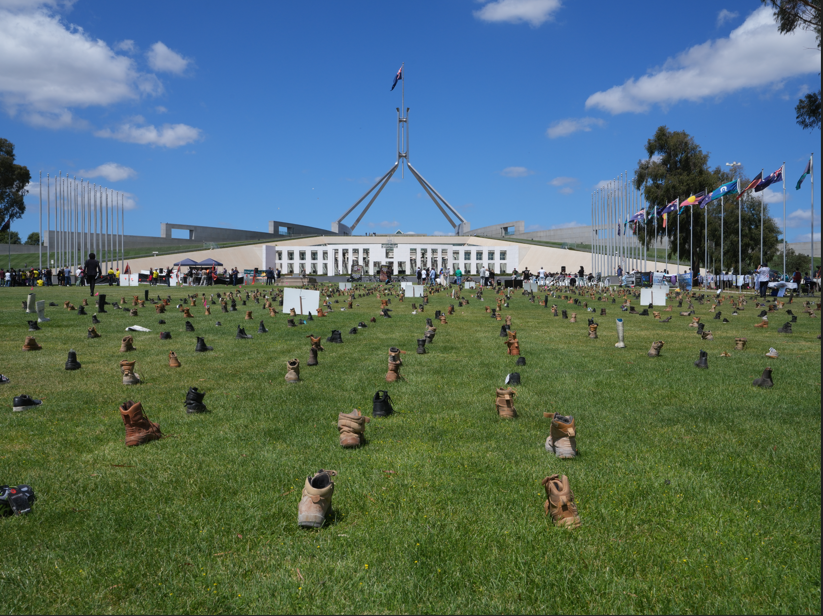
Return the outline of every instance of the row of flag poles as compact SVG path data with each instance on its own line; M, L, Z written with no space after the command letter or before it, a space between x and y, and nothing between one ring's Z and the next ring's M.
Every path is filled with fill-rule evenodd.
M82 267L89 253L94 252L104 273L111 269L123 271L124 249L124 194L60 172L53 180L47 172L46 190L44 195L41 170L40 175L39 202L40 206L39 221L40 238L39 267L43 269L43 244L46 246L46 267L61 268L70 268L73 275L78 267ZM43 235L43 212L45 196L47 240ZM54 216L54 235L52 236L52 212Z
M773 184L783 183L783 272L786 273L786 201L785 162L775 172L763 178L763 169L747 186L742 187L739 179L723 184L712 191L703 190L684 199L678 198L667 204L650 206L645 202L642 192L634 189L626 172L592 193L592 272L607 274L616 273L618 266L624 271L640 270L647 271L648 232L646 236L646 245L641 245L637 238L637 225L654 225L655 272L657 268L657 245L666 249L666 270L668 270L669 238L667 226L668 214L676 212L677 228L677 273L680 274L680 214L690 207L690 235L693 240L693 206L703 209L714 201L721 200L721 230L720 271L726 272L723 257L725 199L735 196L738 203L738 274L742 274L742 210L739 201L747 191L760 192ZM814 210L813 153L795 187L799 191L806 176L811 176L810 276L814 277ZM764 201L761 200L761 240L760 263L764 263L763 238ZM706 215L704 241L704 264L708 264L708 217ZM658 239L658 218L666 232L665 244ZM690 240L690 263L694 265L693 244Z

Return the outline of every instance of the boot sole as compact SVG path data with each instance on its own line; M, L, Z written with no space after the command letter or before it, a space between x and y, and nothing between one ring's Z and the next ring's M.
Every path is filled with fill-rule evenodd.
M24 406L13 406L13 411L16 412L20 412L24 411L41 406L42 405L28 405Z
M319 528L323 526L325 522L325 516L309 515L298 515L298 525L301 527L315 528Z

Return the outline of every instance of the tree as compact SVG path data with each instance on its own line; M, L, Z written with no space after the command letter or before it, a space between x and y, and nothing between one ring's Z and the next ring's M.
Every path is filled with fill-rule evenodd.
M821 46L821 0L761 0L764 4L771 5L774 10L773 14L778 26L778 31L782 34L787 34L793 32L797 29L810 30L816 32L818 50ZM800 99L795 109L797 124L807 130L820 129L821 123L821 90L813 92Z
M25 210L24 197L27 192L26 187L31 179L29 171L25 166L15 164L14 145L6 139L0 138L0 225L3 225L6 221L18 219L23 216Z
M21 240L18 231L5 231L0 233L0 244L8 244L8 243L17 245L21 244ZM10 238L8 237L10 233Z
M27 238L25 245L36 246L40 245L40 236L39 232L31 232Z

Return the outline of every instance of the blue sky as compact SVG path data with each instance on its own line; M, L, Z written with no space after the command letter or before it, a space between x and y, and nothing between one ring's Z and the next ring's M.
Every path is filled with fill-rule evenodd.
M709 155L712 166L739 161L750 178L764 168L767 174L787 162L788 241L809 240L810 184L793 189L812 151L819 167L820 131L804 131L794 123L794 107L800 94L819 87L820 56L812 33L780 35L760 1L587 3L558 0L451 0L436 2L137 2L0 0L0 135L16 144L17 160L33 174L67 172L128 194L127 233L158 236L161 222L190 223L265 231L271 219L329 228L396 160L396 107L400 106L400 88L389 90L400 63L406 62L406 106L410 107L410 158L413 165L475 227L522 218L530 230L590 223L591 193L600 183L634 170L657 126L689 132ZM403 180L396 175L354 232L450 233L452 229L407 171ZM36 185L26 215L13 226L24 237L39 226ZM782 225L782 194L770 192L771 210ZM815 169L815 231L819 239L820 181Z

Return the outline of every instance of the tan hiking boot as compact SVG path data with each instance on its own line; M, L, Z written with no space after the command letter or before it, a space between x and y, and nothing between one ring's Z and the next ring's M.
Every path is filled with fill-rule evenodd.
M184 318L193 318L193 316L191 313L190 308L186 307L182 310Z
M311 344L311 348L312 348L318 351L323 351L325 350L321 343L322 341L321 337L314 337L311 333L305 337L310 338Z
M299 360L296 358L291 360L287 361L287 365L288 369L287 373L285 377L286 382L293 383L300 381L299 372Z
M659 356L663 346L664 346L664 342L661 340L659 341L654 341L647 355L650 357L657 357Z
M41 350L42 346L37 343L35 337L27 336L24 344L22 348L23 351L34 351Z
M544 504L545 514L551 514L554 525L558 527L578 528L581 523L574 500L574 496L571 490L567 476L560 476L556 474L544 479L541 483L545 487L547 498Z
M161 314L165 313L165 305L164 303L160 303L155 305L156 314Z
M694 315L692 323L689 323L688 327L698 328L700 321L700 317Z
M120 412L123 419L126 431L125 442L126 446L134 446L144 444L151 441L160 439L162 436L159 425L149 420L144 413L140 402L135 402L129 401L120 406Z
M210 316L211 314L210 306L206 305L204 309L204 315L206 316Z
M570 314L570 320L569 318L570 323L576 323L577 321L577 313L574 312Z
M138 316L138 311L136 308L130 310L129 314L131 317L135 317Z
M326 514L330 510L334 488L332 477L336 476L337 472L333 470L321 470L313 476L307 478L302 493L302 497L298 507L298 525L304 527L319 528L323 526Z
M174 351L170 351L169 354L169 366L177 368L181 367L181 364L179 360Z
M357 409L353 409L352 413L340 413L338 417L338 425L340 445L345 448L361 446L365 441L364 434L365 424L369 422L370 418L365 416Z
M89 328L88 327L88 331L87 338L92 339L101 337L101 335L97 332L95 327L93 326Z
M496 388L496 407L498 414L501 418L517 418L517 412L513 405L513 401L516 396L516 392L510 388Z
M440 320L441 325L444 325L448 323L445 313L441 313ZM499 315L497 320L500 320Z
M660 320L661 318L661 313L658 311L653 311L653 318L657 320Z
M713 335L711 331L710 330L706 330L702 332L702 339L705 340L713 340Z
M134 373L132 369L127 368L123 370L122 381L124 385L135 385L140 384L141 381L139 377Z
M589 326L589 336L587 336L591 339L597 339L598 337L597 333L598 325L599 324L594 323L590 325Z
M246 311L245 320L253 320L252 311Z
M388 363L388 371L386 375L386 382L394 382L401 378L399 371L402 364L402 359L397 355L390 355Z
M269 308L269 311L270 317L276 317L276 313L274 308L272 307L273 308Z
M134 295L133 298L132 305L137 307L139 300L138 296Z
M559 458L564 459L573 458L577 455L576 438L576 423L574 417L570 416L564 416L556 414L550 414L552 419L550 434L546 441L545 447L547 451L551 451Z
M731 355L729 352L725 351L723 351L722 353L721 351L720 357L731 357Z
M507 354L511 356L519 356L520 352L519 341L515 338L510 338L506 340L507 350Z
M735 350L740 351L744 351L746 347L747 342L747 338L738 337L740 338L735 338Z
M763 318L760 322L754 325L754 327L759 328L767 328L768 326L768 320L765 319L767 318Z
M133 344L133 338L130 334L122 338L120 352L128 352L136 350Z
M296 312L294 308L290 308L289 314L291 317L295 317L296 316Z

